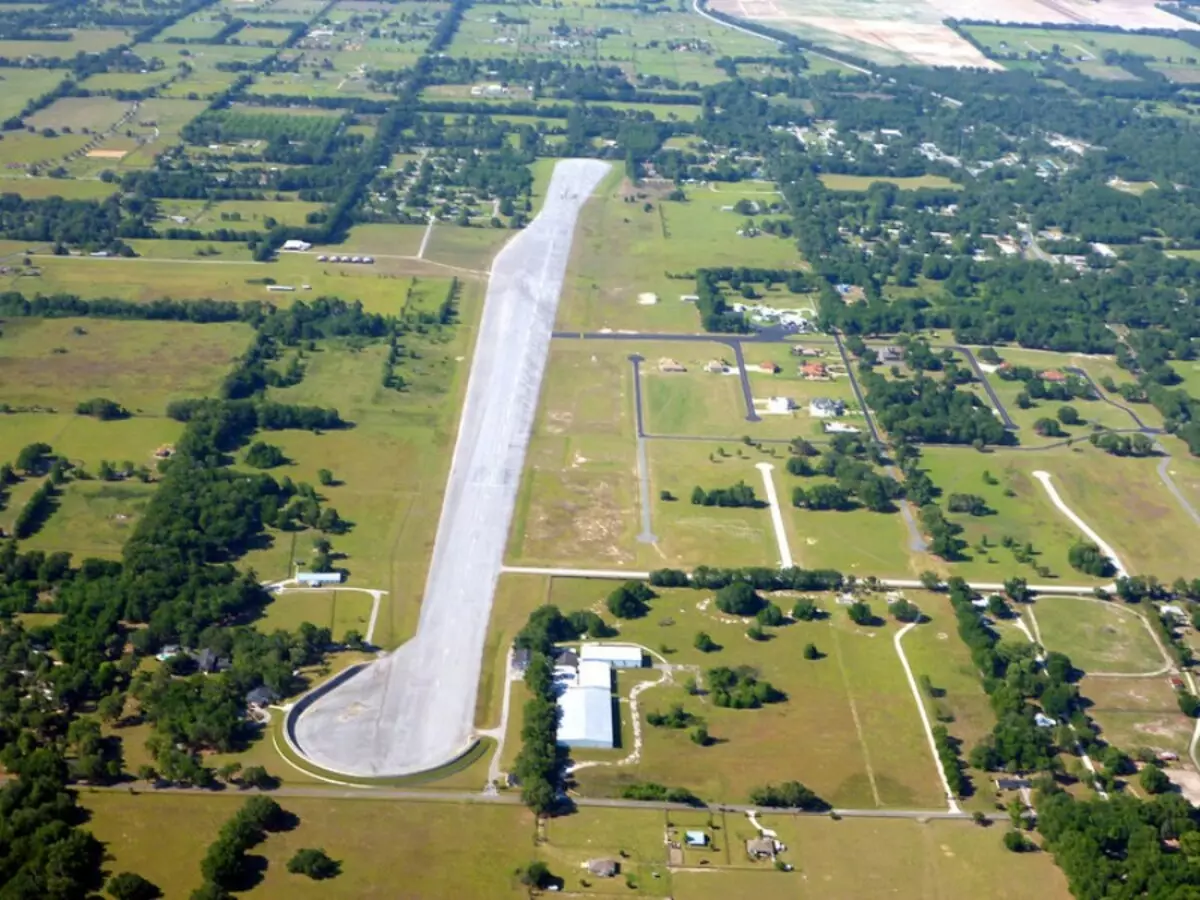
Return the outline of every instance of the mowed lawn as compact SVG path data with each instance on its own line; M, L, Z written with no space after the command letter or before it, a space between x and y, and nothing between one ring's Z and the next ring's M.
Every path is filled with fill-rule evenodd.
M15 407L42 407L70 413L78 402L101 396L115 401L134 413L163 414L169 400L214 394L235 358L245 351L253 334L249 326L237 323L198 324L162 321L122 321L98 319L6 319L0 335L0 401Z
M1075 667L1085 672L1124 674L1148 673L1160 670L1168 664L1155 642L1140 612L1134 607L1127 607L1119 601L1102 601L1087 598L1042 596L1029 610L1036 619L1045 649L1067 653Z
M289 462L271 473L318 486L317 470L330 469L336 482L317 491L352 527L347 534L331 536L336 565L348 569L350 585L387 591L374 634L375 643L388 648L405 640L415 627L453 449L480 299L476 285L466 285L461 307L461 320L444 343L431 339L410 338L405 345L419 355L400 368L410 387L405 392L386 389L379 383L387 348L379 343L357 351L340 342L323 342L307 357L305 378L295 387L268 390L271 400L336 408L354 427L317 434L304 431L273 432L263 438L281 447ZM315 531L270 534L271 546L250 552L241 562L264 578L274 579L289 576L295 562L308 563Z
M353 630L366 637L373 597L366 592L343 590L315 591L303 590L273 594L271 603L265 609L264 616L254 624L260 631L269 632L278 629L294 632L303 622L330 628L334 641L341 641L349 630Z
M266 867L260 881L241 898L308 898L362 900L368 898L527 897L513 872L534 858L532 815L522 807L387 801L279 797L281 805L300 819L295 830L271 834L249 853ZM157 884L168 898L184 898L202 883L200 861L221 827L243 805L244 797L212 795L83 793L80 800L91 815L87 827L107 846L107 872L135 871ZM318 881L286 873L286 862L300 847L320 847L342 864L342 873L332 880Z
M859 629L828 598L821 601L830 614L827 619L770 629L770 640L755 643L745 635L749 622L718 612L711 591L663 590L644 618L617 622L621 639L664 651L672 664L693 667L699 673L715 666L749 665L788 696L788 701L749 711L715 707L706 696L692 697L682 687L687 671L678 673L673 684L651 688L639 695L640 715L678 703L706 722L716 744L701 748L691 742L687 731L651 727L643 721L644 749L639 762L622 766L595 766L575 773L584 795L615 795L630 781L651 781L688 788L707 801L745 802L751 790L768 782L801 780L834 806L940 808L943 804L935 767L912 695L892 643L895 624ZM587 608L604 612L603 601L613 584L555 578L548 599L565 611ZM697 632L705 630L722 649L705 655L693 647ZM627 755L633 744L627 740L625 749L586 754L612 762ZM805 661L801 651L811 641L823 655L818 661ZM946 630L954 624L934 613L934 622L924 627ZM789 613L797 594L772 598ZM876 598L876 612L884 613L883 598Z
M48 553L60 551L70 552L78 559L89 557L117 558L155 490L155 486L135 480L118 482L72 481L63 487L55 501L55 509L38 532L20 543L23 551L40 550ZM0 510L0 522L10 514L16 515L17 509Z

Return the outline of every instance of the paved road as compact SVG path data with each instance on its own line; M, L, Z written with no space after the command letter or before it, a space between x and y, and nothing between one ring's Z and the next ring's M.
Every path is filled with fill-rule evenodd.
M1168 468L1172 457L1166 454L1166 450L1160 442L1156 448L1164 454L1157 465L1157 473L1160 479L1172 494L1180 505L1196 524L1200 526L1200 512L1191 503L1189 499L1185 496L1171 477Z
M1162 430L1149 427L1132 408L1111 399L1101 388L1086 370L1080 367L1070 366L1065 367L1065 371L1075 374L1087 381L1095 394L1097 399L1126 413L1132 420L1138 429L1149 434L1161 434Z
M838 333L834 332L833 336L835 344L847 373L848 378L857 401L862 411L872 439L876 443L882 443L879 432L875 424L856 376L854 374L851 360Z
M965 357L988 396L997 414L1007 430L1015 431L1019 428L1012 419L1004 405L991 384L985 372L970 348L960 345L950 345L950 349L959 352Z
M299 703L285 730L296 751L322 769L353 776L406 775L442 765L467 749L472 739L476 696L490 611L546 363L555 315L579 210L610 167L596 160L565 160L556 164L544 207L532 223L505 246L494 260L416 636L391 655L368 665L307 703Z
M480 792L427 790L374 787L348 788L328 787L284 786L269 792L229 790L213 791L194 788L154 787L142 783L137 785L89 786L77 788L82 793L118 793L129 795L131 790L140 795L149 797L164 795L205 798L225 794L240 796L262 793L278 798L299 798L392 801L493 805L521 805L519 792L487 794ZM952 813L942 810L888 809L839 809L831 810L834 814L846 818L860 818L973 821L967 813ZM571 802L578 807L628 809L687 810L695 807L679 803L571 796ZM829 812L808 812L792 809L771 809L745 804L714 804L706 808L718 811L745 813L753 811L761 814L829 817ZM1007 820L1008 815L994 817ZM0 776L0 783L8 779Z
M640 365L645 359L636 353L628 357L632 365L636 435L636 454L639 483L642 529L637 538L638 542L654 544L658 541L652 529L651 510L651 499L646 441L644 427L642 397L640 375Z

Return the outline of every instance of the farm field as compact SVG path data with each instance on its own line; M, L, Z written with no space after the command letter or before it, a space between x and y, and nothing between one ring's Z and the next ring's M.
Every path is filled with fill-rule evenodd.
M194 228L212 230L222 228L267 231L271 228L264 221L269 218L283 225L304 226L308 215L324 208L321 204L303 201L284 195L276 195L277 199L262 201L235 201L170 200L159 202L162 217L158 223L159 232L176 227ZM176 215L187 220L181 223L173 220Z
M169 400L192 396L212 396L235 357L245 351L252 337L250 327L236 323L196 324L177 322L127 322L99 319L9 319L0 338L0 399L14 407L48 407L71 413L76 403L96 397L106 397L126 407L130 412L162 415Z
M69 40L64 41L52 40L0 40L0 57L20 60L32 56L54 59L70 59L80 52L89 53L99 53L117 46L128 41L129 37L125 31L111 28L98 28L94 29L72 29L68 30Z
M1126 607L1118 601L1108 602L1085 598L1042 596L1030 607L1046 649L1062 652L1069 656L1074 666L1085 673L1131 675L1158 671L1167 665L1137 607Z
M39 131L48 128L61 131L64 127L77 131L87 130L102 132L113 126L129 111L131 104L113 98L103 97L64 97L54 101L51 105L26 118L26 122Z
M1101 60L1105 50L1148 56L1165 63L1180 63L1200 57L1200 50L1177 38L1143 34L1069 29L1007 28L1003 26L971 25L965 28L973 37L990 50L1001 53L1033 54L1052 54L1055 48L1072 63L1090 63Z
M67 551L77 560L90 557L103 558L119 558L124 542L128 539L154 491L154 486L134 480L120 482L72 481L64 486L57 501L57 507L38 532L21 543L22 551L39 550L48 553ZM14 509L0 511L0 517L7 517ZM138 464L144 464L147 460L139 459Z
M896 625L859 629L827 598L821 601L830 614L827 620L776 627L766 642L753 642L745 636L748 620L726 616L712 606L712 591L662 590L646 617L619 622L620 639L655 648L667 647L670 664L700 667L752 665L765 679L788 695L787 701L752 710L723 709L687 694L679 682L649 689L639 699L642 714L678 703L704 719L717 743L703 748L693 745L685 731L644 726L641 761L620 767L596 766L576 772L582 793L610 795L632 781L652 781L691 789L707 800L741 801L755 786L801 776L806 784L834 806L938 808L943 804L935 767L912 696L890 641ZM564 610L595 608L611 589L613 584L555 578L548 599ZM704 655L692 645L699 630L707 632L722 649ZM825 655L817 661L804 661L800 651L810 641ZM936 610L928 627L940 630L953 627L950 617L938 618ZM771 598L787 609L797 594ZM884 603L877 596L873 605L882 614ZM610 760L625 753L607 751Z
M0 182L0 193L15 193L26 199L41 199L57 196L70 200L102 200L112 195L118 190L118 186L98 180L86 180L32 177L1 177Z
M55 414L37 413L9 413L0 418L0 460L13 461L22 448L30 443L41 442L50 444L56 453L93 472L103 459L117 464L128 461L153 467L155 451L164 445L173 444L182 432L183 425L165 417L149 416L135 416L128 419L104 422L90 417L76 415L72 413Z
M63 72L54 70L42 69L22 69L6 68L0 74L0 87L4 88L0 96L0 118L5 119L19 114L28 101L47 93L63 81ZM9 136L5 134L6 143Z

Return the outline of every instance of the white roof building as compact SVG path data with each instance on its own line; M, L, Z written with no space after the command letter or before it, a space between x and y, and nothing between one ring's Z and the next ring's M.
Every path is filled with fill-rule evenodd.
M638 668L643 666L643 652L640 647L631 645L583 643L579 656L581 663L585 661L599 661L604 662L616 668Z
M301 252L309 250L312 245L305 241L294 239L289 239L284 242L280 249L283 251L296 252Z
M557 700L560 711L560 719L557 732L557 743L570 747L595 748L612 748L614 744L614 732L612 694L609 687L571 685L567 687Z
M766 404L766 412L770 414L785 414L789 413L796 408L796 404L791 398L785 397L772 397L767 399Z
M835 417L843 415L845 411L845 406L844 401L826 398L815 398L809 402L809 413L811 416L823 418Z
M580 662L577 674L577 686L582 687L601 687L607 690L611 690L612 684L612 666L608 662L597 660L585 659Z
M297 571L296 575L296 579L302 584L312 585L317 584L336 584L342 582L342 572L319 572Z

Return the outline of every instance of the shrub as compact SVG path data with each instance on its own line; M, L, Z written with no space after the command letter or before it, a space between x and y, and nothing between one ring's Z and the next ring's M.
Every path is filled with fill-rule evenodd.
M736 581L716 591L716 605L721 611L730 615L747 616L755 615L764 605L763 599L750 584L744 581Z
M340 872L340 864L329 857L323 849L317 848L302 848L295 853L288 862L286 867L288 872L292 874L302 874L314 880L322 880L334 877Z

